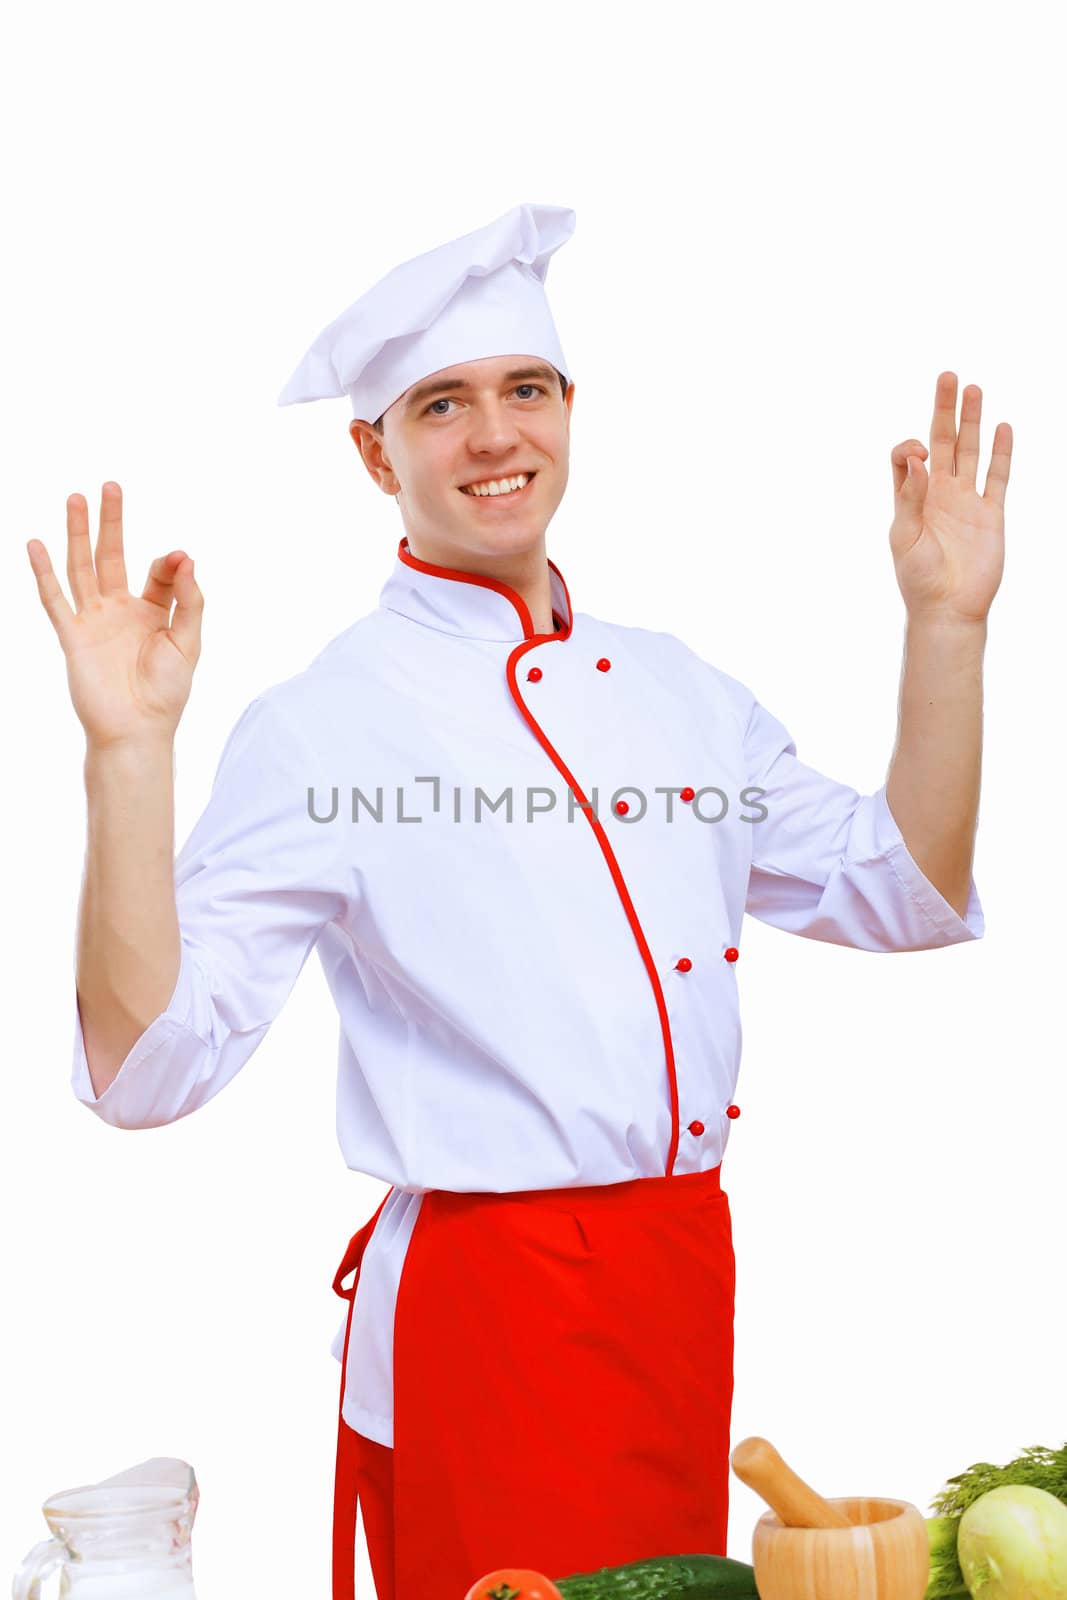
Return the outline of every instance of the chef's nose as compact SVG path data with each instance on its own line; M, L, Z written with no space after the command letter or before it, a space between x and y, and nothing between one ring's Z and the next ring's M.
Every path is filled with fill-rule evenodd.
M475 457L477 470L490 470L493 464L491 460L487 463L485 457L505 458L521 438L521 431L517 426L514 416L501 400L492 399L472 403L466 427L466 444Z

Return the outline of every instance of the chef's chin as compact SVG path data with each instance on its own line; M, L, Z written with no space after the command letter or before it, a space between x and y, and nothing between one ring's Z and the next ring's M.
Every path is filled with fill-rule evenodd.
M482 557L512 557L544 550L545 525L542 518L504 519L495 527L453 527L444 535L455 543L458 558L461 553Z

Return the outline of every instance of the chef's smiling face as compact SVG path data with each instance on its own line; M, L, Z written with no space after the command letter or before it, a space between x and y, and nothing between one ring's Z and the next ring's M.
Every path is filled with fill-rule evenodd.
M543 554L546 529L563 496L568 479L570 417L575 385L563 392L561 376L544 358L507 354L444 368L409 388L384 414L380 431L367 421L353 420L349 429L367 468L384 492L396 496L412 553L435 564L463 567L466 560ZM472 495L470 485L494 485L524 473L526 485L505 495Z

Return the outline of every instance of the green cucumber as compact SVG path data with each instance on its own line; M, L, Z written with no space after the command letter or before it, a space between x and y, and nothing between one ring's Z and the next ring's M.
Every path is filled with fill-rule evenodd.
M699 1554L691 1554L645 1559L553 1580L565 1600L742 1600L746 1597L758 1597L753 1566L725 1557Z

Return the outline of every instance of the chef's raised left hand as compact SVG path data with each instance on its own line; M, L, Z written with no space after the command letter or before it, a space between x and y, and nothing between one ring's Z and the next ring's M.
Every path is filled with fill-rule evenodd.
M904 441L891 451L896 509L889 535L897 579L910 618L983 623L1002 578L1004 553L1004 503L1013 443L1012 429L1006 421L997 425L983 494L976 492L982 393L976 384L963 390L959 431L955 423L957 375L947 370L938 376L930 438L930 471L923 464L927 449L916 439Z

